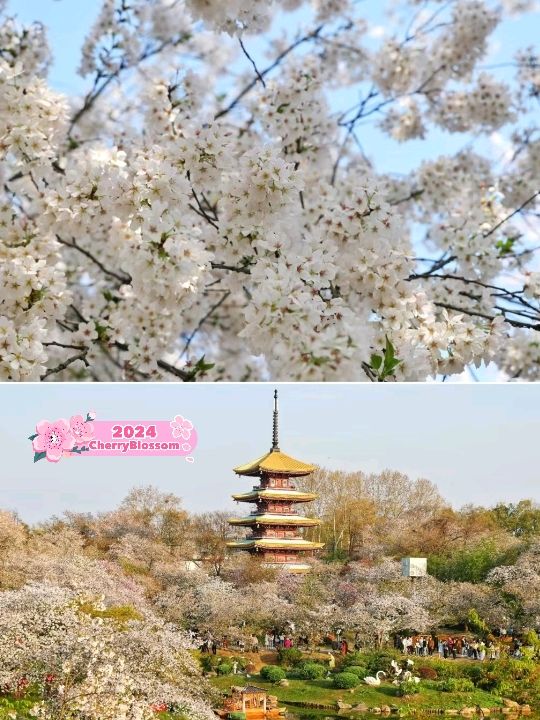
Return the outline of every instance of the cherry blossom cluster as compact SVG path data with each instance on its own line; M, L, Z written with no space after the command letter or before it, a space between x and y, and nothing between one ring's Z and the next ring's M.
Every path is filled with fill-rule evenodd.
M483 69L491 35L509 12L534 12L528 3L508 3L506 9L489 0L457 0L447 4L429 3L421 10L410 0L394 3L382 38L359 4L338 0L254 2L105 0L82 48L80 72L90 85L84 98L66 98L47 85L49 54L44 30L38 25L23 29L11 17L0 20L0 150L0 280L0 377L5 380L237 380L273 378L287 380L421 380L455 374L493 360L505 377L535 379L540 373L535 351L540 299L533 291L539 195L540 145L533 109L539 69L534 50L526 48L514 58L514 81ZM441 128L464 140L458 152L423 158L407 175L381 171L362 135L370 122L393 153L397 143L427 139ZM281 21L301 7L303 19L291 27Z
M153 707L159 704L172 706L198 720L209 720L213 716L205 688L196 665L188 652L192 645L186 635L152 615L132 621L126 626L99 616L107 610L100 599L90 595L78 595L64 588L47 583L28 583L22 589L3 592L0 597L0 623L5 641L0 656L0 683L7 690L20 688L21 679L43 690L43 699L37 702L32 711L33 716L47 720L59 717L61 713L80 714L92 720L150 720L154 715Z

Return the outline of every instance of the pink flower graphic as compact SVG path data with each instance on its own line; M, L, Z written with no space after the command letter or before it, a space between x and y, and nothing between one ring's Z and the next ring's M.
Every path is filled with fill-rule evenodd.
M193 425L190 421L184 418L180 415L176 415L173 420L169 423L171 428L173 429L172 433L173 437L177 438L181 438L187 440L190 438Z
M32 441L32 447L36 453L46 452L46 459L50 462L58 462L62 457L64 450L71 450L75 443L68 421L60 419L51 423L44 421L39 422L36 426L36 436Z
M81 415L80 415L70 417L70 430L77 445L83 444L83 443L92 439L94 435L94 427L92 422L86 422Z

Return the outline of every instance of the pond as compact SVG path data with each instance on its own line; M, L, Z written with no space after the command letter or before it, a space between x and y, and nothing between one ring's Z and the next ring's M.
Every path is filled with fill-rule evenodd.
M362 713L346 711L336 711L321 709L304 708L297 706L290 705L281 702L279 706L287 708L286 720L324 720L327 718L330 720L344 720L348 719L353 720L380 720L384 718L410 717L416 720L434 720L434 718L457 718L461 720L462 716L449 716L442 713L433 713L417 711L409 713L403 708L400 714L393 714L372 713L368 712ZM512 714L492 713L487 717L494 720L516 720L521 717L519 714ZM531 720L540 720L540 713L534 713L526 716ZM472 719L481 717L478 715L467 716Z

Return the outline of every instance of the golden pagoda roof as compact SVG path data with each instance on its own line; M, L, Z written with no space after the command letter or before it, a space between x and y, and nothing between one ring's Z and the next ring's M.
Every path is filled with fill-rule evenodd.
M319 549L323 547L324 543L313 542L300 538L291 538L287 539L275 538L264 538L252 539L246 539L227 542L227 546L233 548L240 550L247 550L255 548L264 549L291 549L306 550Z
M295 459L289 456L277 449L272 449L268 453L249 463L234 468L234 472L240 475L256 476L262 473L271 473L293 475L300 476L309 474L315 470L315 466L303 462Z
M231 518L227 521L233 525L238 525L249 526L257 524L266 525L289 525L302 526L306 527L319 525L321 521L317 519L293 514L259 514L257 515L252 515L241 518Z
M265 488L263 489L255 489L250 492L232 495L233 499L240 502L253 502L257 500L288 500L292 502L309 502L316 499L319 496L315 493L306 492L294 489L283 489Z

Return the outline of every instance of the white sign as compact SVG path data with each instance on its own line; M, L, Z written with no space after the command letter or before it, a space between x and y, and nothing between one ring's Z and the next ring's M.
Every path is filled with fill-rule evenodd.
M425 577L427 574L427 558L418 558L408 557L402 559L402 575L405 577Z

